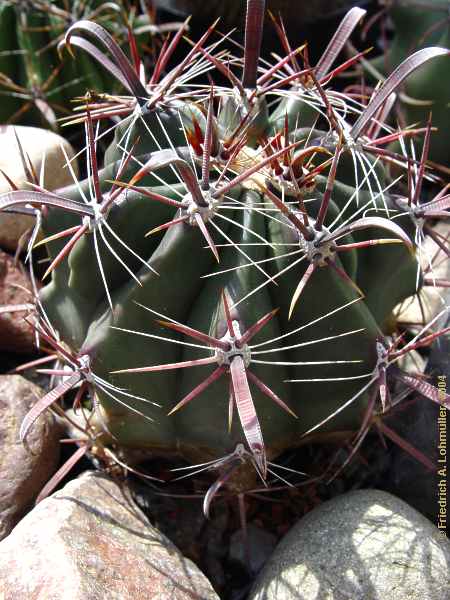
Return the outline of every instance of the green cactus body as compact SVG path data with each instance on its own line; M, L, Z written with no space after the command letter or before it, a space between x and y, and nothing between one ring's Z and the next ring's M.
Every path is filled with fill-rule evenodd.
M369 62L379 73L386 75L394 69L414 51L429 46L437 46L450 49L450 28L446 13L448 6L440 0L427 0L428 9L422 5L414 7L414 3L402 0L391 4L388 13L394 24L395 34L388 51ZM450 89L447 78L442 76L447 60L443 57L420 68L408 78L404 89L406 96L401 102L401 112L407 123L418 123L423 126L432 112L433 124L438 130L432 134L429 156L430 160L448 166L450 153L446 131L449 117ZM398 142L390 146L393 151L399 152L401 148ZM369 71L370 76L374 76L373 71Z
M425 8L423 1L419 6L415 6L414 0L397 0L389 4L388 13L392 21L395 31L395 35L386 52L381 56L371 62L382 74L388 74L395 68L409 55L415 50L428 46L439 45L442 34L442 29L432 30L434 26L445 18L445 3L440 0L425 0L429 8Z
M450 147L449 149L447 130L450 111L450 85L442 75L446 63L445 56L425 66L413 74L408 80L405 86L405 91L409 97L430 103L423 106L418 106L411 103L403 103L402 108L408 122L418 122L423 124L431 113L434 125L438 130L432 133L429 159L444 165L449 165ZM450 49L450 27L448 26L438 42L439 46ZM398 150L398 143L392 149Z
M336 178L337 182L343 182L354 189L358 187L358 195L360 191L367 191L371 192L371 196L382 195L382 191L386 186L389 180L388 175L382 161L359 149L357 144L348 144L340 159L337 169ZM302 127L291 134L291 140L310 139L310 145L322 146L331 153L334 153L337 143L337 136L327 134L326 132L316 129L304 128ZM300 107L299 121L303 112L303 107ZM323 172L325 173L329 172L329 169Z
M17 43L15 27L15 14L12 6L4 5L0 7L0 22L1 26L0 33L0 71L10 79L14 79L17 73L19 62L18 57L11 53L17 47ZM17 109L18 102L14 97L6 95L2 95L0 106L0 122L5 123L13 114Z
M97 0L79 3L49 2L48 7L41 3L37 6L32 2L4 2L0 8L1 39L0 44L0 73L4 74L16 84L22 86L32 98L35 106L17 117L23 122L29 124L49 125L55 129L58 125L55 116L69 112L74 98L84 96L87 91L98 93L107 92L111 94L120 92L122 88L113 77L83 53L79 53L75 62L67 53L62 57L65 66L56 72L61 65L61 61L56 50L57 43L66 28L78 20L94 15L110 30L120 29L122 16L119 5L115 3L105 3ZM0 112L0 121L6 122L20 109L24 102L20 97L4 96ZM12 52L14 54L2 56L2 52Z
M114 138L105 154L105 165L111 164L121 160L125 151L130 151L132 147L135 154L149 153L164 148L182 146L186 144L185 130L192 128L192 120L196 119L204 127L204 115L194 104L190 103L183 104L176 103L164 110L154 109L148 111L144 108L142 112L138 109L135 114L128 115L115 130ZM163 178L171 177L172 173L170 168L157 174Z
M67 326L66 314L59 315L59 299L62 291L58 287L59 281L80 306L77 312L84 323L80 333L66 341L79 345L82 341L95 311L104 299L104 289L98 285L101 275L96 259L92 233L80 239L71 252L64 276L60 279L57 275L46 293L46 306L56 323L60 324L59 328ZM108 220L110 226L116 234L140 256L145 256L146 261L155 247L156 241L145 237L146 233L161 222L163 218L171 218L166 206L159 204L155 206L146 198L134 192L127 192L127 198L120 207L113 207ZM99 250L104 274L112 294L129 279L129 274L124 268L119 266L114 255L104 246ZM115 252L129 263L129 268L136 271L143 265L135 256L125 255L123 246L107 232L108 242ZM175 191L165 188L155 188L156 193L163 192L170 197L175 195ZM185 188L179 184L173 188L179 192ZM119 223L116 219L120 212ZM65 227L72 225L66 222Z
M229 245L224 249L217 267L197 228L183 224L173 225L157 244L143 237L148 229L172 217L165 205L156 206L132 191L124 203L112 209L108 222L127 244L140 254L158 274L143 266L136 272L142 286L128 276L111 254L102 251L101 255L115 310L111 313L99 280L91 233L81 239L72 251L68 263L57 269L52 283L43 292L44 307L68 343L82 355L89 354L94 374L136 396L158 404L130 398L115 400L106 389L98 389L96 395L107 430L124 445L169 454L180 454L194 461L212 460L233 452L236 445L246 440L236 415L228 428L229 378L225 375L170 417L166 414L220 364L176 371L111 375L111 371L195 360L215 355L213 349L182 347L159 338L189 341L176 332L169 332L154 320L160 315L221 339L227 330L220 294L223 289L233 306L232 317L242 333L267 312L279 307L279 312L254 339L255 346L272 351L253 355L250 348L249 369L297 415L297 419L275 404L255 385L250 386L269 459L300 443L301 435L320 423L359 392L376 368L376 343L385 313L372 309L372 290L367 290L367 298L358 300L356 292L331 269L318 266L290 320L287 316L291 297L307 266L305 261L293 266L275 284L261 285L294 262L296 257L285 258L286 248L300 247L300 238L283 216L268 221L263 210L271 201L255 190L234 188L227 197L236 199L235 225L221 224L222 235L213 234L216 244L232 240L246 255ZM353 430L362 419L368 398L366 390L345 410L318 430L322 433ZM365 283L364 269L372 270L374 264L354 251L344 254L338 264L354 279ZM345 204L355 189L336 183L338 205L331 201L324 226L339 218L338 203ZM388 298L382 310L390 313L395 303L410 293L416 276L413 269L408 286ZM317 216L324 179L319 177L316 192L306 199L310 218ZM267 262L266 276L251 263ZM269 341L287 336L279 349ZM395 258L396 247L388 248L387 259ZM61 296L69 296L73 304L60 303ZM170 188L152 190L170 196ZM212 272L222 272L218 276L201 279ZM343 241L350 243L354 238L348 234ZM59 269L65 271L58 286ZM295 330L302 330L301 334L286 336ZM266 238L268 245L255 243ZM381 267L381 279L387 275Z
M289 95L281 100L275 111L270 115L269 132L281 130L284 126L286 116L288 124L290 130L301 128L306 128L311 129L314 125L320 116L320 113L314 105L314 103L308 96L307 90L301 87L294 88Z
M355 276L355 281L364 293L364 301L382 331L389 331L393 309L403 299L415 294L420 287L422 281L417 276L420 271L415 253L407 249L404 244L374 246L370 248L362 248L357 251L357 272ZM360 205L367 207L366 215L386 215L386 209L395 213L399 210L388 193L382 194L375 198L367 191L360 191L358 195ZM337 180L333 189L333 200L340 209L348 205L349 201L355 194L355 189ZM360 242L371 239L379 239L385 237L385 233L376 228L370 228L364 231L357 231L352 234L354 241ZM396 221L410 237L414 237L415 227L410 217L405 216ZM318 178L318 188L325 189L325 182L322 178Z
M59 90L53 79L55 70L59 66L55 51L47 49L51 39L46 29L48 25L47 16L31 8L24 11L17 8L17 39L19 47L25 52L23 56L23 79L21 83L24 88L29 90L33 93L36 114L27 115L27 120L37 120L49 124L52 128L56 127L56 121L53 106L63 106L65 101L64 93Z
M281 94L274 107L256 84L257 61L245 59L243 81L255 83L250 90L230 75L231 87L217 92L211 84L183 100L168 84L143 85L114 42L109 42L110 55L119 57L114 68L133 92L127 100L131 112L117 125L101 170L97 165L94 128L90 111L85 113L89 180L58 191L58 198L39 191L30 199L21 192L10 192L3 205L47 206L41 210L53 271L51 282L41 291L40 302L46 316L45 332L54 327L54 336L72 352L70 360L87 390L95 441L138 450L144 455L179 456L191 463L213 463L229 478L236 465L243 466L231 484L239 491L253 486L258 476L266 481L269 462L307 440L354 435L366 421L387 376L386 336L393 333L393 311L398 303L419 291L424 281L414 248L424 163L418 165L414 196L409 202L393 194L384 161L390 154L375 151L381 109L397 84L388 81L367 106L348 111L355 124L317 93L314 98L324 116L317 129L308 128L312 109L293 91ZM322 79L362 13L355 8L322 65ZM449 207L447 197L440 195L436 205L426 207L432 218ZM104 34L84 23L71 29L96 40ZM421 61L443 60L444 50L435 49ZM415 177L405 160L407 178Z

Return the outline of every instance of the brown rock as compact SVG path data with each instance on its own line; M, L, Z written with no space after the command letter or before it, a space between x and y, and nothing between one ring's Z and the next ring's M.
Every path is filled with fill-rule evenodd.
M20 261L15 264L14 258L0 250L0 309L8 307L16 307L32 303L31 283ZM35 348L33 330L24 318L28 312L27 310L4 312L0 310L0 350L21 353L31 353Z
M65 158L61 148L62 144L69 158L73 158L75 153L71 145L65 139L53 132L35 127L4 125L0 127L0 147L7 150L0 153L0 167L15 184L20 189L26 189L28 179L23 168L18 145L14 133L15 129L23 149L28 155L38 175L45 155L44 187L49 190L54 190L58 188L72 184L73 180L68 169L64 168ZM0 247L14 251L17 247L19 239L26 231L34 226L34 217L24 215L0 212ZM0 174L0 194L7 192L12 189L6 178ZM76 173L78 173L77 162L73 160L72 164Z
M112 480L99 473L87 472L41 503L23 519L6 540L0 544L0 597L4 600L63 600L116 600L219 600L206 578L191 561L183 557L174 545L151 525L137 506L132 503L128 493Z
M59 428L50 412L41 416L30 431L27 439L29 450L19 441L19 431L23 418L29 410L44 393L39 387L18 375L1 375L0 381L0 539L5 537L29 508L44 485L56 470L59 456Z

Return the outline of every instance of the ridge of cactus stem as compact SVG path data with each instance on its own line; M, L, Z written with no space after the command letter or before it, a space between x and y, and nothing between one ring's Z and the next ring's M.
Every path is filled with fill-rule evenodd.
M38 302L38 310L44 318L32 325L41 341L45 342L54 354L59 362L68 366L70 370L40 369L42 372L60 377L70 376L59 384L39 400L37 404L32 407L22 423L20 435L21 440L25 440L29 430L35 421L45 409L55 403L62 396L81 382L83 382L74 400L75 409L88 389L92 392L95 388L103 390L119 404L125 407L132 412L144 418L150 418L128 402L128 398L157 406L154 402L129 393L125 390L112 385L94 373L91 366L92 360L88 353L81 352L75 353L61 340L49 321L42 303ZM108 429L100 416L101 427L109 433ZM94 402L94 412L98 412L97 407Z
M293 294L289 311L289 319L304 287L316 268L327 266L333 268L338 274L343 279L359 293L363 294L358 286L338 264L335 259L339 252L351 250L355 248L372 246L380 244L395 243L396 239L368 239L357 244L348 244L340 246L337 241L346 235L372 227L384 229L394 235L411 249L412 244L408 236L401 228L388 219L377 217L365 217L351 221L348 225L335 229L332 234L323 224L330 204L340 154L338 149L335 153L325 189L317 215L313 218L309 215L303 204L301 211L294 211L275 193L266 188L265 193L296 230L299 237L299 242L307 260L310 264L297 286Z
M414 376L403 372L399 369L390 369L403 356L419 347L427 346L441 336L447 334L450 330L450 326L428 335L424 335L438 319L450 312L450 307L446 307L418 332L412 340L399 349L403 335L396 338L381 336L375 341L377 359L369 380L356 394L342 405L334 412L302 435L307 436L330 420L356 400L366 390L372 386L371 398L367 411L357 435L356 440L361 436L369 425L374 409L375 400L379 397L381 405L381 414L386 413L387 409L391 407L392 403L387 381L387 373L389 368L394 377L412 390L416 391L424 397L431 401L450 409L450 395L439 393L438 388L423 380L420 374Z
M302 72L296 59L286 66L286 70L289 74L286 80L286 84L292 79L293 93L287 93L271 116L270 121L271 126L275 128L282 126L285 116L287 116L290 130L295 129L299 126L312 126L322 112L320 106L325 100L333 102L333 95L328 96L320 93L317 84L324 84L341 71L347 68L353 64L353 58L336 69L330 72L331 67L337 57L356 26L366 14L365 10L355 7L344 16L336 32L315 67L315 77L311 79L311 72ZM278 24L276 28L286 54L292 51L283 27ZM304 67L310 67L308 59L304 55ZM299 123L299 114L302 114L302 119ZM334 107L340 107L337 102ZM279 95L283 98L282 90Z

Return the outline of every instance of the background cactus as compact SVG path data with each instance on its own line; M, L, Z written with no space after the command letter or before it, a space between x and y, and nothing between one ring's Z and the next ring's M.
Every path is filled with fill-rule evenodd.
M160 30L153 24L154 13L149 9L146 14L136 15L136 11L127 10L122 2L103 2L99 0L76 2L37 0L5 0L0 7L0 91L3 97L0 109L0 122L18 122L42 124L54 128L58 127L57 118L71 113L72 100L78 96L84 96L86 90L104 90L113 93L120 90L112 76L106 71L91 61L88 56L81 54L75 62L65 52L58 56L57 47L67 28L80 19L89 19L99 23L112 34L120 45L128 45L128 31L134 31L137 36L132 38L141 46L146 41L142 34L156 33ZM171 23L168 29L177 28L179 23Z
M85 50L124 86L127 96L107 95L99 102L87 94L84 112L87 180L51 194L34 184L34 191L15 191L1 196L1 209L38 212L51 262L47 272L53 277L37 299L37 332L69 370L65 377L29 414L22 427L23 440L39 414L80 383L73 403L82 406L88 438L84 451L93 447L134 448L155 455L184 457L190 464L218 470L218 478L205 497L206 512L215 493L226 482L237 491L246 490L274 475L284 481L276 457L309 439L358 438L391 403L386 377L393 376L438 403L438 390L415 375L403 374L397 364L402 356L442 334L430 324L406 340L396 324L393 308L431 282L422 275L418 258L428 222L449 216L450 199L444 186L431 200L422 198L423 180L439 181L427 169L432 123L418 131L425 138L421 159L386 150L384 145L411 136L409 130L395 130L385 123L395 90L414 71L446 59L446 48L424 48L405 60L369 99L344 94L330 87L335 76L356 62L359 56L335 67L337 56L366 11L356 8L347 13L321 59L311 67L306 48L291 49L281 24L276 25L285 54L270 65L259 61L265 2L248 0L244 57L223 50L211 27L171 71L169 60L184 33L183 28L164 44L152 74L143 78L100 24L85 20L72 24L64 39L78 58ZM96 152L103 119L121 115L101 170ZM393 163L401 173L394 181L386 168ZM208 73L210 84L196 83L196 77ZM45 371L60 377L61 367ZM212 79L226 79L227 85L214 84Z
M380 56L365 63L369 76L375 81L388 74L413 52L431 45L450 48L450 22L448 14L448 2L440 0L426 0L425 2L412 0L393 0L388 2L380 2L381 7L378 17L388 17L394 29L393 38L385 52ZM450 92L447 82L440 75L445 67L445 61L437 60L425 66L407 79L399 99L398 113L403 124L425 123L430 112L433 114L433 125L437 130L432 137L428 159L448 167L450 154L446 132L449 115ZM393 145L393 150L400 151L399 143Z

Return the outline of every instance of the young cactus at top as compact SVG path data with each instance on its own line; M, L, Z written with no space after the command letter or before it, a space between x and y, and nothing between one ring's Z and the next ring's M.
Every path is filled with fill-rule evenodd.
M41 412L80 382L76 403L83 402L90 437L112 446L138 448L152 455L177 456L220 472L205 499L205 509L223 483L241 491L253 487L258 477L266 485L271 475L283 480L274 461L284 451L302 444L305 439L347 436L364 429L374 413L389 406L386 374L402 375L395 362L430 336L419 334L412 345L397 339L393 310L399 302L419 291L424 281L416 255L416 219L409 214L448 218L450 202L446 189L431 202L420 203L422 181L430 176L426 163L431 124L425 128L424 152L420 160L383 149L390 141L411 135L410 130L395 130L385 122L397 88L411 72L448 51L439 47L421 50L402 63L366 103L331 88L334 76L358 60L354 58L333 69L335 60L365 11L355 7L345 17L316 67L309 64L306 46L292 50L281 23L276 24L285 53L272 66L259 58L266 3L248 0L243 59L221 48L221 39L212 42L213 25L172 71L166 68L183 32L166 41L149 80L137 55L133 65L100 25L84 21L71 25L64 40L69 47L86 52L118 79L130 96L112 97L98 105L87 97L84 115L88 179L53 194L35 184L32 192L14 191L0 198L2 210L37 211L51 260L51 279L38 298L39 332L73 374L39 402L24 422L23 437ZM96 153L103 120L121 115L100 170ZM410 375L402 380L436 402L436 390ZM402 179L414 190L412 203L394 195ZM212 83L216 71L231 83L227 88ZM386 167L394 163L402 173L393 181ZM193 78L207 73L210 84L193 84Z

